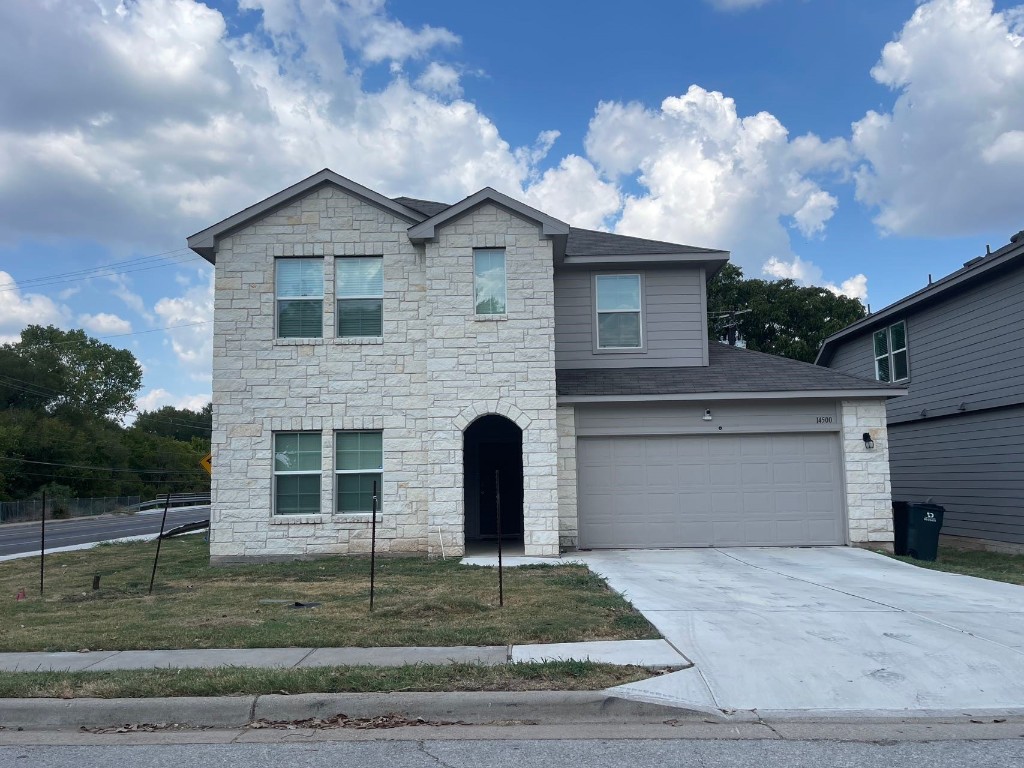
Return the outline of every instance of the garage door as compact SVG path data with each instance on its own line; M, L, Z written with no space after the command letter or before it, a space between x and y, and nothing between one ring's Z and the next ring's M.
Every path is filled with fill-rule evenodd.
M811 433L805 434L613 437L580 437L578 443L580 546L588 548L627 548L727 546L831 545L844 543L838 435Z

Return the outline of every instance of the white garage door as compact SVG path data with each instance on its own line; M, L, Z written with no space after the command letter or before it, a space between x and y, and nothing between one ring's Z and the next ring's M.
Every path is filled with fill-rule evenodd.
M580 546L586 548L629 548L733 546L831 545L844 544L838 435L808 432L804 434L617 437L581 437L578 441Z

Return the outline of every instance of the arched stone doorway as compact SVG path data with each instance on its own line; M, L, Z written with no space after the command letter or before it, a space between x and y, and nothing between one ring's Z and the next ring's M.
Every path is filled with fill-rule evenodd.
M497 540L497 504L499 488L501 501L502 535L503 540L522 539L523 529L523 473L522 430L514 421L499 415L489 414L480 417L467 426L463 435L465 532L466 544Z

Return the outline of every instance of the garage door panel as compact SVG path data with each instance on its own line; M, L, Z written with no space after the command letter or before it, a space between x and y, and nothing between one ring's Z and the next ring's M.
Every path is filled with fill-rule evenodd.
M580 546L595 548L699 546L750 546L843 544L845 538L842 523L838 436L820 433L801 435L737 435L580 438L578 442Z

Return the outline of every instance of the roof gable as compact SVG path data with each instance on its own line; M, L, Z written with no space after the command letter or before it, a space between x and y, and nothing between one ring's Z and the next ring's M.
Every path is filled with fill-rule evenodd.
M409 228L408 232L410 239L416 242L423 242L434 239L438 227L467 214L479 206L489 202L500 206L522 217L533 221L540 225L544 237L568 236L569 225L521 202L499 192L490 187L486 187L459 202L444 209L427 219ZM417 201L422 204L427 201Z
M337 187L370 204L387 211L411 223L422 221L426 216L417 210L382 195L328 169L324 169L299 182L187 238L187 246L210 262L214 264L217 240L280 208L308 195L323 186L330 185Z

